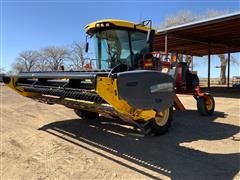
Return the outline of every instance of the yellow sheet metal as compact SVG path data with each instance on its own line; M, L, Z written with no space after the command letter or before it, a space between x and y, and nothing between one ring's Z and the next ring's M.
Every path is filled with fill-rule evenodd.
M126 28L134 29L143 31L147 31L151 28L141 25L136 26L136 24L132 22L122 20L112 19L103 19L105 20L101 20L88 24L85 28L85 30L86 32L91 34L92 31L96 29L104 28L106 27L96 27L97 24L106 23L112 23L110 24L117 27Z
M122 99L118 96L117 82L116 78L114 81L112 78L104 77L98 77L97 80L97 86L96 90L99 95L107 102L118 112L122 114L128 116L126 117L131 117L132 120L149 120L155 117L156 112L155 111L151 109L147 110L137 109L129 105L126 101Z
M25 92L22 88L18 87L15 85L18 79L17 77L11 77L10 80L11 81L7 84L6 85L21 95L27 97L36 97L41 96L39 93Z

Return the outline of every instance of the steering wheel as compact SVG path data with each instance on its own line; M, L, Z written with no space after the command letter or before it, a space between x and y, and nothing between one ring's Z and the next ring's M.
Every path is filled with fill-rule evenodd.
M120 64L118 65L111 69L111 70L108 75L108 77L113 77L114 74L121 72L128 71L129 69L128 65L124 64Z

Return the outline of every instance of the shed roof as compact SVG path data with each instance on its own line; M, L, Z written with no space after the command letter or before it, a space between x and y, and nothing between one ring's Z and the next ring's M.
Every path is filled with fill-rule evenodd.
M240 12L230 14L226 15L207 19L189 23L168 28L158 30L155 36L153 44L153 50L165 51L165 37L167 34L167 38L168 50L170 52L179 52L185 54L200 56L207 55L210 47L210 54L221 54L229 52L240 52Z

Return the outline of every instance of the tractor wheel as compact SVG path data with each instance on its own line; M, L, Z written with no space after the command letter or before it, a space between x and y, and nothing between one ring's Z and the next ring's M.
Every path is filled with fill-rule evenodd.
M74 111L80 118L88 120L89 119L94 119L100 116L99 115L99 114L95 112L87 111L86 110L74 109Z
M205 116L213 114L215 107L215 102L213 96L209 94L207 94L205 98L203 97L199 97L199 99L197 101L197 106L198 112L201 114L199 115Z
M149 121L147 134L150 135L161 135L167 132L170 126L173 119L173 109L171 106L171 108L164 110L166 111L156 113L156 114L155 118Z
M199 79L197 75L196 74L192 74L190 72L187 76L187 82L186 80L187 88L191 90L192 89L193 89L197 86L199 85Z

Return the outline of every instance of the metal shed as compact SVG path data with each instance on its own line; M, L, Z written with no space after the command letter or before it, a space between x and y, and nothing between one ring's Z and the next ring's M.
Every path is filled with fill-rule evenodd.
M176 52L188 55L197 56L203 56L208 55L208 87L210 87L210 67L211 55L216 54L221 54L228 53L228 88L229 86L230 64L230 53L240 52L240 12L230 14L226 15L207 19L190 23L185 24L163 29L159 29L156 34L154 39L153 46L153 50L158 51L172 52Z

